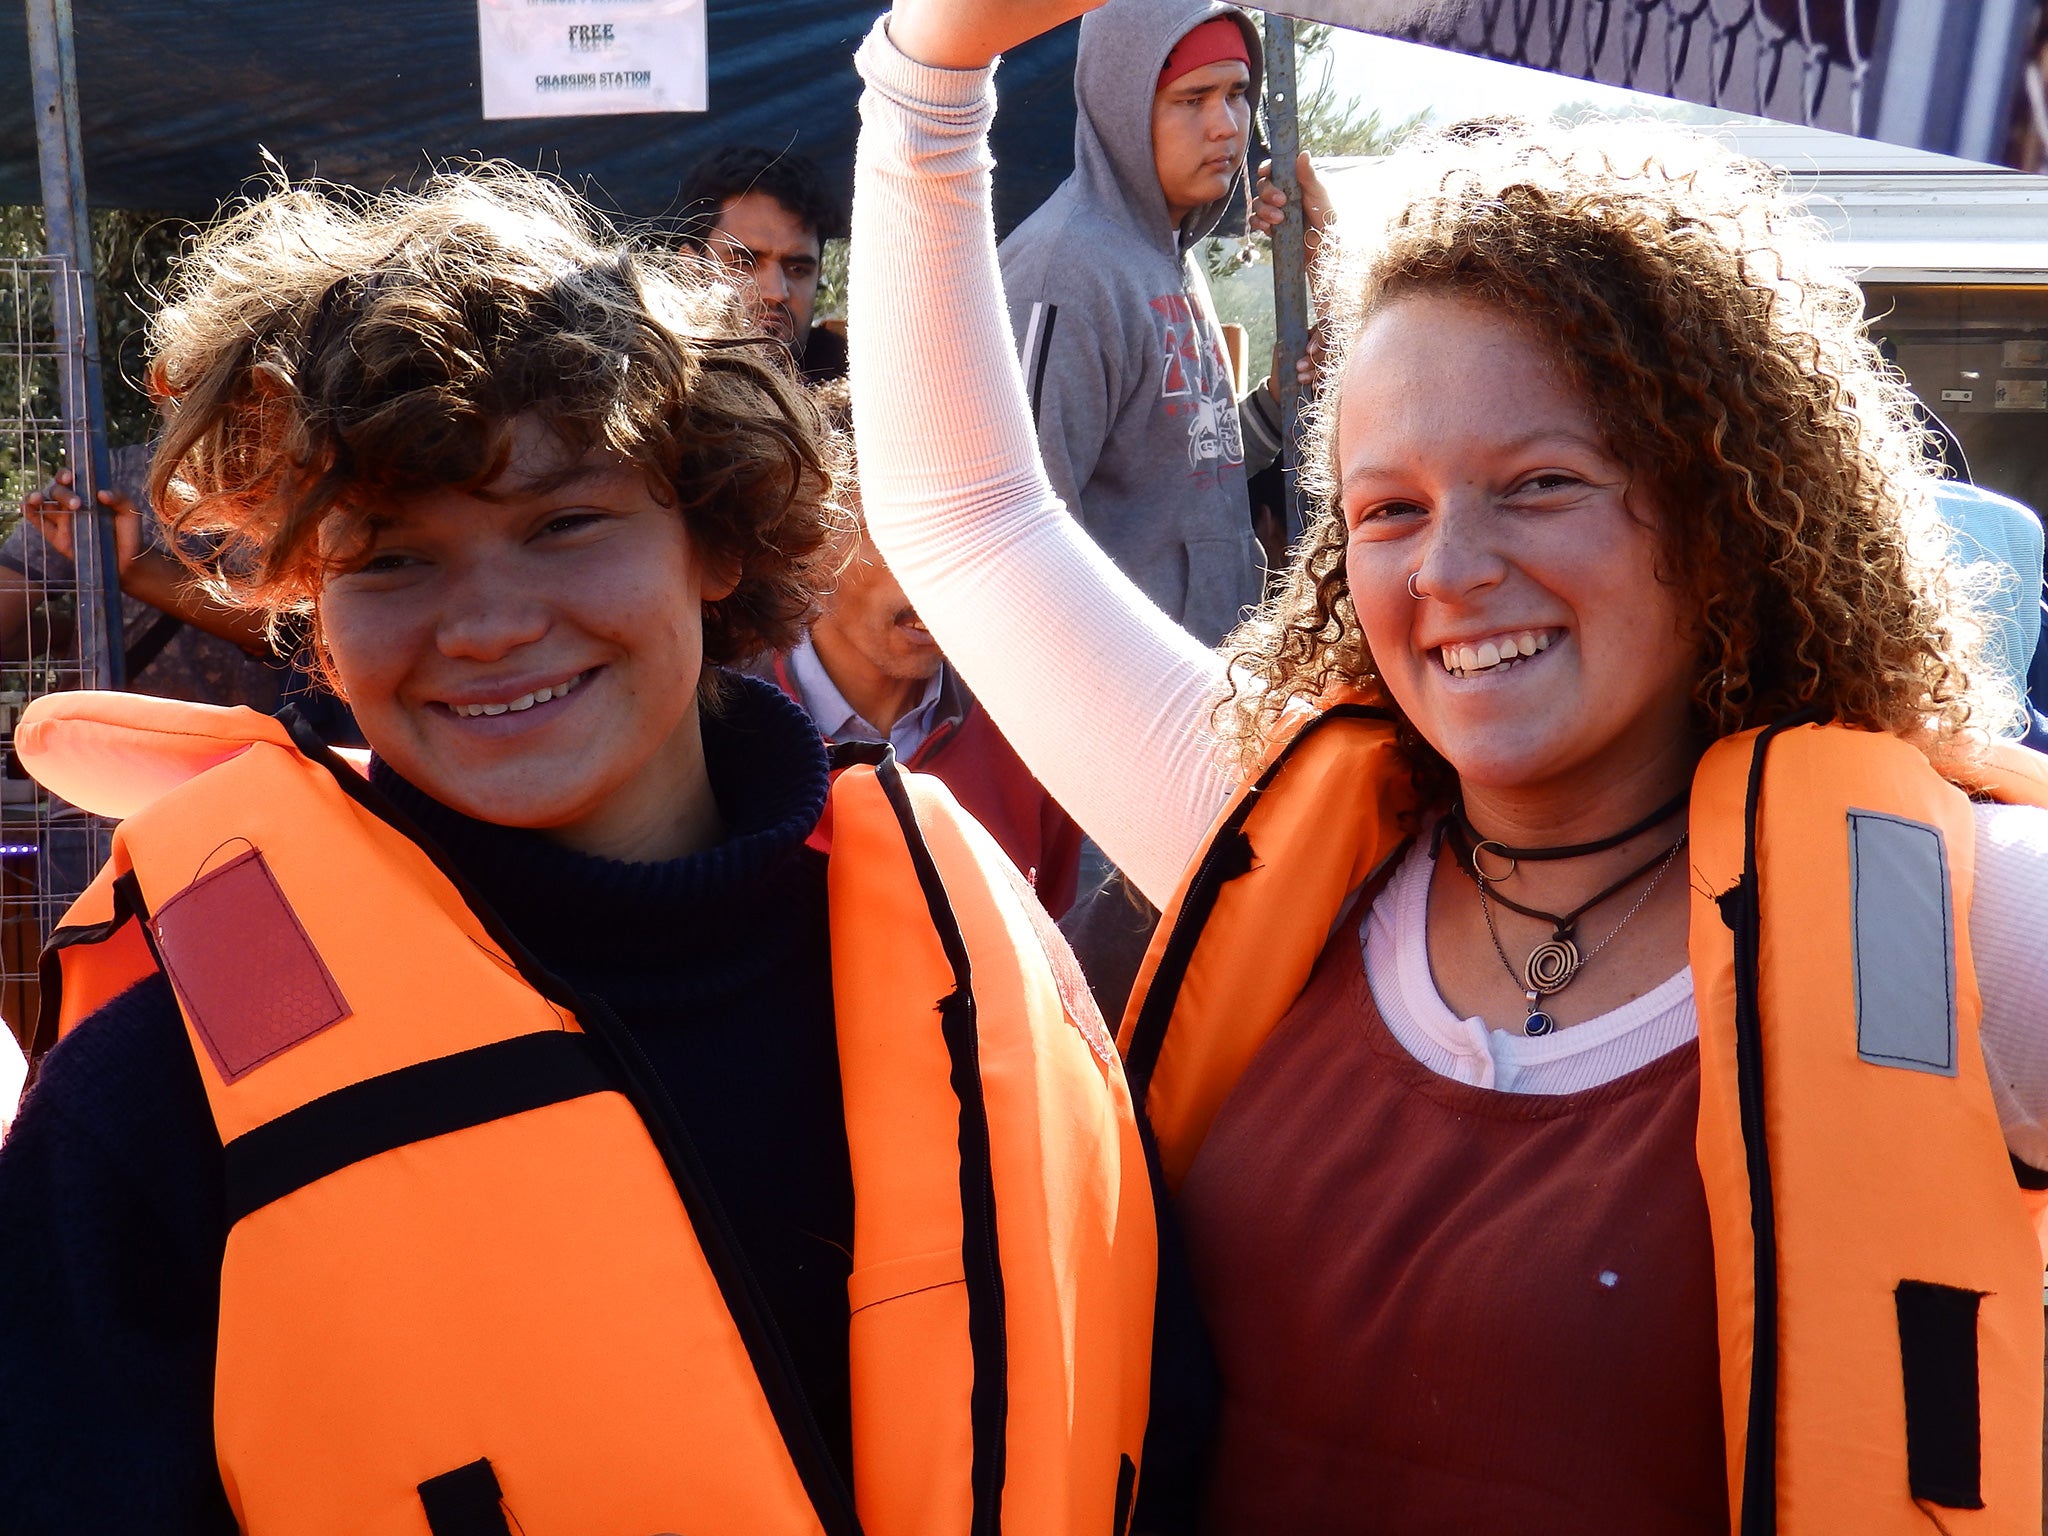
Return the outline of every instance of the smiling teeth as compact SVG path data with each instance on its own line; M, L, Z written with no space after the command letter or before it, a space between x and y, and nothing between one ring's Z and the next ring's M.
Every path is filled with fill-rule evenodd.
M1491 638L1475 646L1458 644L1439 647L1439 657L1445 670L1455 676L1469 676L1537 653L1549 647L1552 638L1548 633L1520 632L1515 634Z
M481 704L460 704L449 706L458 717L496 716L511 712L520 712L531 708L535 705L566 696L583 679L580 674L566 682L531 692L506 702Z

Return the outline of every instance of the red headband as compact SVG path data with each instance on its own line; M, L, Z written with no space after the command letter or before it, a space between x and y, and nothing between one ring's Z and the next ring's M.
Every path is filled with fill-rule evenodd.
M1204 66L1228 60L1236 60L1250 67L1250 56L1243 30L1230 16L1216 16L1192 29L1173 47L1161 69L1155 90L1163 89L1182 76Z

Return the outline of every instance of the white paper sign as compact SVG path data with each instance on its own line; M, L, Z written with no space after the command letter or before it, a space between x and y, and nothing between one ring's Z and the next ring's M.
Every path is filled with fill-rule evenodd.
M483 116L489 119L706 110L707 103L707 58L704 0L478 0Z

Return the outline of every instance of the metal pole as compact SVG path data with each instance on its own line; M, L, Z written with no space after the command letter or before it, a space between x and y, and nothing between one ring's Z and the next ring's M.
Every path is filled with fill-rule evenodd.
M61 398L75 490L85 508L74 520L74 564L78 573L80 661L97 688L119 688L125 685L118 558L110 513L97 502L97 491L109 485L93 259L81 142L70 0L25 0L48 253L71 277L52 283L53 324L62 353Z
M1277 356L1274 382L1283 415L1282 467L1285 490L1287 540L1291 546L1303 532L1304 514L1299 476L1301 395L1296 366L1307 351L1308 313L1305 230L1296 165L1298 146L1296 67L1293 22L1285 16L1269 11L1264 20L1266 80L1264 99L1272 184L1287 195L1284 220L1273 232Z

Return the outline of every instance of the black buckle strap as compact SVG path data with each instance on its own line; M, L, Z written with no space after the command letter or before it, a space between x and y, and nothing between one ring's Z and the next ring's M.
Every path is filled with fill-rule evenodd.
M513 1536L503 1505L500 1485L488 1457L480 1459L418 1483L417 1488L432 1536Z
M1981 1292L1929 1282L1902 1279L1895 1293L1902 1359L1909 1487L1913 1499L1944 1508L1983 1509L1978 1326Z
M356 1163L414 1143L616 1087L600 1063L595 1044L588 1035L549 1031L518 1036L406 1067L335 1090L229 1141L225 1146L227 1213L230 1225L270 1203Z

